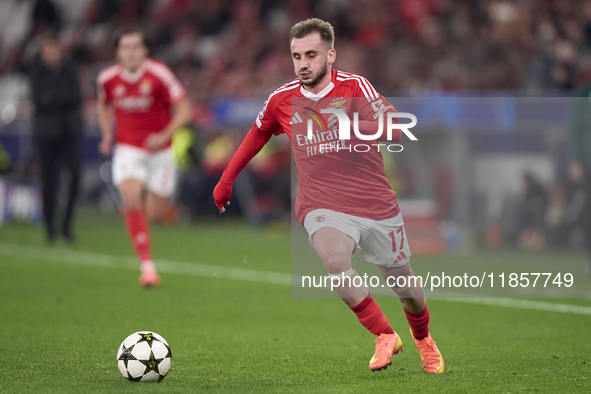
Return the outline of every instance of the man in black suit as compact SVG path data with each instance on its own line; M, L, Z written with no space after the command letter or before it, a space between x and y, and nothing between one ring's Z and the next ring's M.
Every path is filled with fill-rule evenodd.
M63 50L58 40L53 35L42 38L39 56L31 70L32 97L35 107L33 130L38 150L41 172L43 195L43 210L47 241L52 242L55 237L54 219L57 203L57 194L60 181L59 177L62 161L68 171L69 175L69 186L67 202L61 229L62 235L67 242L73 242L71 223L79 186L81 159L81 130L82 126L81 109L82 98L76 69L73 63L64 57Z

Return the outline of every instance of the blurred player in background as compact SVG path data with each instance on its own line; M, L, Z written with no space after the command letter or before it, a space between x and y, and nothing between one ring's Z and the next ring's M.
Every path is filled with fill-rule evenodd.
M323 148L318 142L326 139L338 144L336 135L329 132L318 133L312 141L301 143L306 137L306 122L299 120L297 103L305 99L307 107L325 108L331 105L345 110L349 116L355 111L365 120L359 121L359 129L366 134L376 134L378 127L377 116L396 111L392 105L376 92L364 77L331 69L336 57L333 28L329 23L313 18L298 23L292 27L290 35L291 54L297 79L281 87L270 95L251 130L229 163L214 191L215 204L224 213L232 192L232 186L239 173L273 136L285 133L290 137L295 160L299 171L298 192L295 208L298 220L306 228L313 246L330 275L345 278L358 276L351 263L352 256L358 248L366 260L376 265L384 278L407 277L414 275L409 262L410 253L396 197L387 180L381 154L376 150L361 153ZM352 286L345 284L337 288L336 292L357 316L362 325L377 336L375 352L368 365L372 371L385 369L391 362L391 357L402 350L402 343L366 286L358 287ZM444 361L429 331L429 312L422 287L394 287L394 290L400 298L425 370L430 373L444 373ZM336 116L329 117L328 131L336 127ZM394 142L400 141L402 132L396 129Z
M43 194L43 213L47 242L53 242L55 235L55 215L60 178L60 170L62 161L68 172L68 195L60 233L66 242L72 243L74 239L71 225L79 187L81 160L82 117L81 110L82 97L76 67L64 54L62 47L56 36L49 34L41 39L39 58L32 67L31 78L32 99L35 106L35 112L33 125L34 135L40 162Z
M136 27L125 27L115 33L115 44L119 63L103 70L98 76L98 114L102 137L99 148L102 155L109 155L113 149L113 180L122 195L125 222L131 242L140 260L141 274L139 281L142 287L157 286L161 283L152 259L148 221L162 221L174 190L177 174L170 148L172 135L191 120L191 109L184 89L170 69L162 63L148 57L149 46L143 31ZM115 136L112 123L113 112L115 119Z
M569 169L569 175L572 180L581 186L584 191L586 196L585 201L580 218L585 237L585 245L588 257L588 265L587 270L588 278L591 279L591 112L589 106L589 101L591 98L591 83L588 83L577 91L572 113L570 128L569 151L570 149L571 163Z

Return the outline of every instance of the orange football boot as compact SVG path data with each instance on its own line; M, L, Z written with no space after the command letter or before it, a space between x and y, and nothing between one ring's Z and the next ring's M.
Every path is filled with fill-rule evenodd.
M393 355L398 355L399 352L402 352L402 342L399 336L395 333L393 334L382 334L378 336L375 341L376 345L376 349L374 354L369 363L369 368L373 371L380 371L383 369L387 369L388 366L392 364L391 359Z
M430 334L425 338L421 340L415 339L413 335L411 329L411 335L413 338L419 352L424 370L428 373L435 373L440 374L444 373L444 368L445 364L442 356Z
M139 282L140 286L145 287L157 287L160 285L161 281L160 277L156 271L157 270L151 269L146 269L142 270L141 275L139 279Z

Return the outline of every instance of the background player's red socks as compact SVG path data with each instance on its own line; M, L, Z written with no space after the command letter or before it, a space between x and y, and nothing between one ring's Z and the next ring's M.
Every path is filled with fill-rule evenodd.
M144 214L141 209L129 209L125 211L125 224L132 244L141 262L151 262L152 258L150 243L150 238L148 225Z
M378 335L383 333L388 334L394 334L394 330L389 324L387 317L382 312L380 307L371 296L369 296L356 306L350 308L355 313L361 324L373 334Z
M404 309L406 316L415 339L420 340L426 338L429 334L429 327L430 317L429 310L426 304L424 308L420 313L412 313Z

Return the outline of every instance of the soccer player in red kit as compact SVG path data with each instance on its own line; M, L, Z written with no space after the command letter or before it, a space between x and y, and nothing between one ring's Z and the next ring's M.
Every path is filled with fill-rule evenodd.
M126 27L115 33L118 64L105 68L98 76L98 116L102 137L99 147L101 153L108 156L113 150L113 180L122 195L125 222L131 242L140 260L141 275L139 281L142 287L159 286L160 278L153 263L148 221L159 221L163 219L176 182L176 171L170 148L172 135L191 119L191 110L185 91L172 71L164 64L148 57L149 48L144 32L136 27ZM113 112L115 119L115 136L112 128Z
M327 131L317 133L309 140L306 133L306 122L301 121L303 108L308 113L332 106L350 113L359 112L359 131L366 135L375 135L379 129L375 118L395 111L392 105L379 95L364 77L331 69L337 55L334 46L334 30L330 24L315 17L298 23L292 27L290 34L290 49L297 79L282 86L270 95L251 130L229 163L214 191L214 198L219 211L223 213L231 195L233 182L244 167L274 135L285 133L290 137L295 161L298 168L298 195L295 206L298 221L306 228L311 243L330 275L343 278L359 276L352 266L351 259L357 248L368 262L375 264L385 279L407 278L407 287L391 287L400 298L425 370L430 373L444 373L444 361L429 331L429 312L422 287L411 287L408 278L413 275L409 260L410 253L395 193L390 187L385 174L381 153L376 150L360 153L345 148L348 141L338 140L334 127L337 123L334 114L328 120ZM356 315L362 325L377 336L374 354L368 365L372 371L385 369L391 362L391 358L402 350L402 341L393 329L366 286L356 287L344 280L335 291ZM401 141L401 130L394 130L393 141Z

